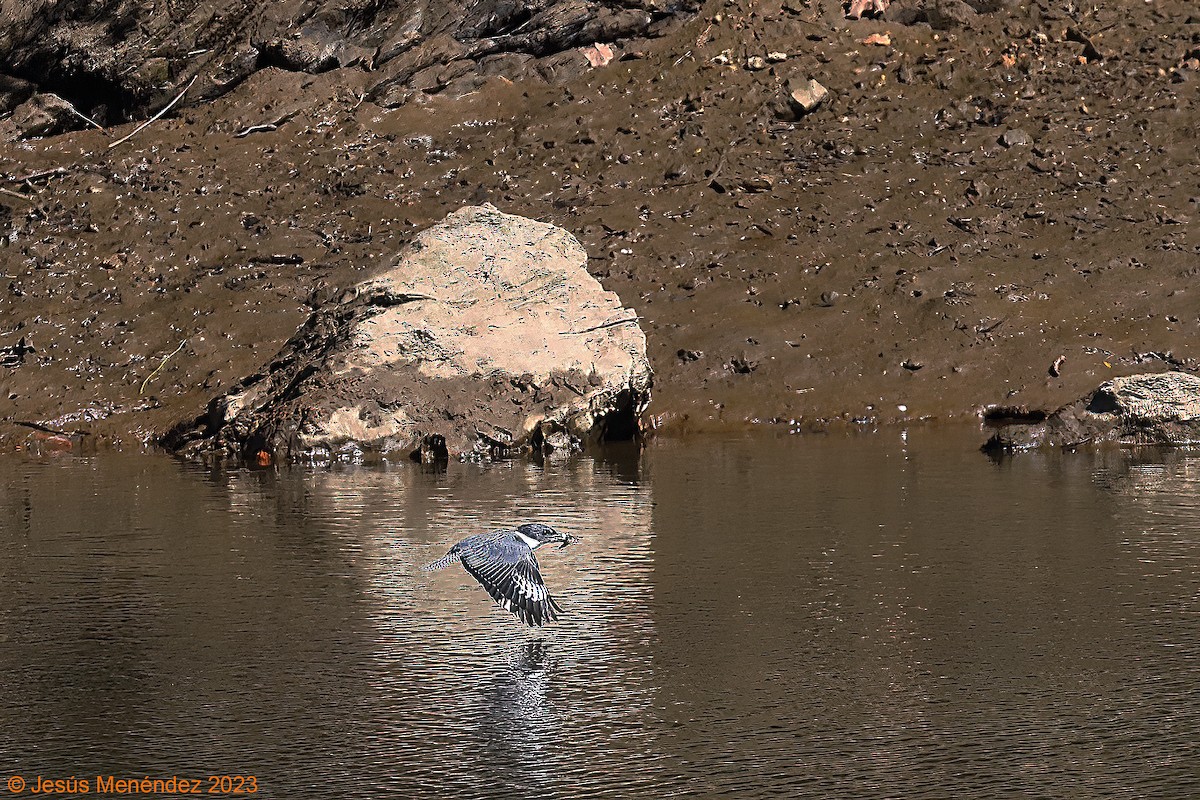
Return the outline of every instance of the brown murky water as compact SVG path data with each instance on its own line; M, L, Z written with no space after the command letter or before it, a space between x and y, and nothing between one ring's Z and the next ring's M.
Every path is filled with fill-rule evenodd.
M441 475L410 468L213 473L152 456L0 462L0 670L0 779L82 779L97 793L96 776L171 778L253 774L262 797L811 797L815 798L1186 797L1200 795L1200 455L1181 452L1022 457L995 464L974 451L978 432L899 431L875 436L699 439L655 442L639 461L633 453L547 465L453 466ZM522 630L460 571L418 572L457 538L490 525L533 518L551 521L585 540L540 560L568 615L553 630Z

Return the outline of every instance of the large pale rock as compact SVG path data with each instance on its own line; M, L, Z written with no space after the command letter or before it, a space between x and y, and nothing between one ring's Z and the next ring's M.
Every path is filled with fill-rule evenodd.
M984 449L990 451L1009 451L1048 447L1072 447L1105 443L1124 445L1190 445L1200 443L1200 377L1182 372L1167 372L1115 378L1104 383L1092 393L1060 409L1036 424L1004 426L985 443Z
M359 458L371 452L437 455L443 439L449 455L505 453L530 447L568 448L593 437L628 437L636 430L636 418L648 401L651 378L644 336L634 315L586 271L586 251L571 234L555 226L503 213L487 205L461 209L415 238L385 275L350 289L329 308L318 309L267 368L212 404L207 420L167 437L167 444L189 452L214 449L250 456L262 451L289 458Z

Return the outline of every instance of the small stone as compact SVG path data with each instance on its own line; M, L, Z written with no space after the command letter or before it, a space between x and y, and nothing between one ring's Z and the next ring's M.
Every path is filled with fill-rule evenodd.
M1049 374L1054 377L1060 376L1062 367L1066 360L1065 356L1061 356L1057 357L1049 368Z
M807 81L794 84L790 81L785 85L789 101L794 111L799 115L810 112L822 102L828 94L828 90L816 80L811 78Z
M28 344L25 337L21 337L17 344L0 348L0 366L12 368L18 367L24 363L27 354L37 352L35 348Z
M428 434L422 438L421 446L410 454L410 458L424 464L435 464L448 462L449 456L445 437L439 434Z
M543 453L569 453L574 450L579 449L567 431L559 429L544 436L541 445L541 449Z
M787 60L788 56L785 52L777 51L767 53L766 57L766 61L770 63L779 63Z
M923 368L924 366L923 362L910 359L906 359L900 365L905 369L911 371L917 371Z
M990 187L982 181L972 180L965 192L966 195L970 197L980 198L989 193Z
M840 297L839 293L835 291L826 291L821 293L819 300L819 305L823 307L832 307Z
M1018 128L1013 128L1005 131L1001 136L999 142L1007 148L1030 145L1031 140L1027 132Z
M751 71L759 71L767 67L767 60L760 56L752 56L746 59L746 68Z
M78 118L73 115L73 106L67 101L53 93L40 93L34 95L15 109L9 117L0 123L0 139L23 139L50 136L69 130L77 124Z
M671 164L664 172L664 178L668 180L677 180L688 174L688 170L686 166L682 164Z
M846 11L846 17L850 19L859 19L865 16L872 16L881 15L887 10L890 0L851 0Z
M742 181L742 188L748 192L754 193L768 191L772 189L774 185L774 180L769 176L761 175L754 178L750 178Z
M593 68L599 68L605 66L612 61L614 57L614 53L610 45L602 43L597 43L587 47L581 48L582 53L588 61L589 65Z
M698 360L704 356L703 351L696 350L680 349L677 353L677 357L684 362L693 362Z
M744 357L736 357L730 360L730 367L734 373L741 374L748 374L754 371L758 366L758 361L749 360Z

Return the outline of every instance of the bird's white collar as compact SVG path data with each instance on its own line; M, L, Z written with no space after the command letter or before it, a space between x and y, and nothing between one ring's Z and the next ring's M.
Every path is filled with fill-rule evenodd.
M535 550L543 544L545 543L540 540L534 539L524 534L519 531L515 531L516 537L525 543L529 547L531 551Z

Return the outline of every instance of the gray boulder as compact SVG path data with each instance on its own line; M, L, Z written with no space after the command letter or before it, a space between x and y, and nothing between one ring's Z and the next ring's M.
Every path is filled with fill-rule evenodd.
M1200 377L1185 372L1166 372L1115 378L1104 383L1092 393L1060 409L1036 424L1014 424L1003 426L982 446L985 451L1012 451L1052 447L1071 447L1109 443L1125 446L1148 445L1178 446L1200 444Z
M488 205L460 209L410 242L387 273L353 288L313 314L268 366L210 405L208 416L169 434L164 443L187 454L213 452L265 459L359 460L375 453L412 455L420 459L454 456L505 455L530 449L571 449L591 438L628 438L637 431L637 417L648 402L651 379L645 339L635 315L586 271L586 252L571 234L555 226L500 212Z

